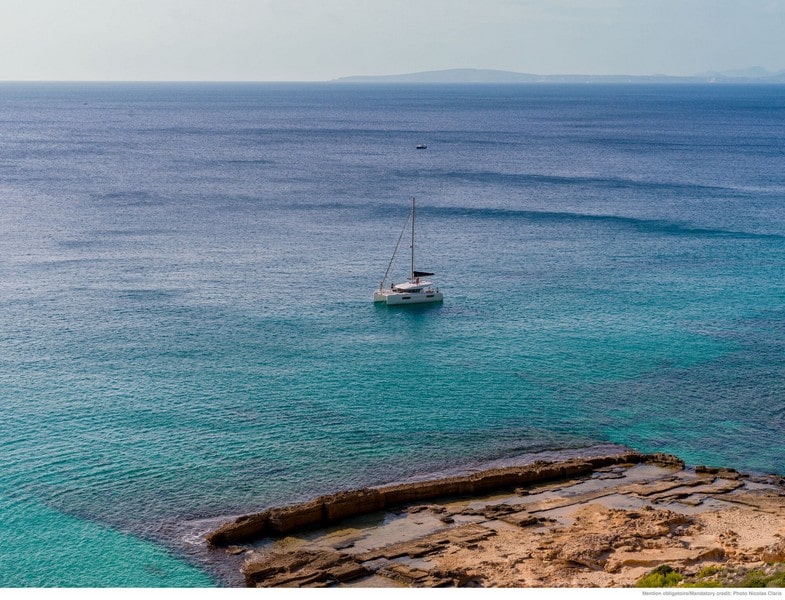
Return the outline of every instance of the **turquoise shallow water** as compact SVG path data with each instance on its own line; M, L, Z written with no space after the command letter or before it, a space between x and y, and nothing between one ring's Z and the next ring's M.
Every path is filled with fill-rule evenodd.
M0 515L2 521L1 586L201 586L226 583L225 573L199 545L198 533L227 515L346 488L384 482L530 453L610 443L678 454L688 461L785 474L782 443L785 328L785 112L785 90L778 87L595 87L545 86L131 85L0 85L0 392L4 409L0 429ZM410 194L418 196L418 268L435 270L446 301L440 306L392 310L369 302L404 222ZM56 561L51 547L67 549Z
M3 587L176 587L205 587L214 585L213 578L178 559L161 547L84 519L76 518L56 511L26 498L23 506L15 506L5 500L0 505L4 518L0 539L3 549Z

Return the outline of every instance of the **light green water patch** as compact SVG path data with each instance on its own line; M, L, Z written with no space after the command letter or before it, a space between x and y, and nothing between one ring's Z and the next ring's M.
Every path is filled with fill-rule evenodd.
M161 547L133 536L55 511L35 501L12 502L3 497L0 501L0 587L215 587L215 582L207 574L172 555Z

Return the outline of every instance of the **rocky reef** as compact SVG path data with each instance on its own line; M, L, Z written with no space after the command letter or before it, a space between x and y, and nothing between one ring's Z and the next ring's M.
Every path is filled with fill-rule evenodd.
M322 496L308 502L241 516L211 532L205 537L210 546L223 546L256 539L269 535L280 535L311 527L324 526L351 517L397 507L408 503L442 497L472 495L525 484L559 479L592 472L594 468L620 463L635 463L647 460L676 461L682 465L678 458L661 455L647 455L632 452L623 454L557 462L538 462L525 466L492 469L473 474L379 487L358 489Z
M683 578L695 578L702 573L762 573L785 560L785 482L781 477L744 475L732 470L706 467L685 468L683 461L669 455L628 453L489 470L462 476L356 490L323 496L309 502L239 517L206 536L213 548L244 556L243 574L248 587L361 586L606 587L629 586L663 564Z

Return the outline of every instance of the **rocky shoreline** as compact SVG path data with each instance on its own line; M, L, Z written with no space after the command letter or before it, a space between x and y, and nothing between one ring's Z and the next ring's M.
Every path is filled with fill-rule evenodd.
M354 490L322 496L312 501L238 517L206 535L210 548L244 556L243 574L248 587L387 586L580 587L623 587L633 585L656 567L674 571L673 578L709 585L731 585L750 573L772 578L785 559L785 479L774 476L748 476L732 470L703 467L686 468L682 460L668 455L624 453L493 469L465 475Z

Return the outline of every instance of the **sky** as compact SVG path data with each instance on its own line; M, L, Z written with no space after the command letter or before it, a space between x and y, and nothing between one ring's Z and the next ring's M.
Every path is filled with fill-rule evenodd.
M785 0L0 0L0 80L241 81L322 81L350 75L380 75L455 68L487 68L539 74L571 74L688 75L758 66L773 71L785 69Z

